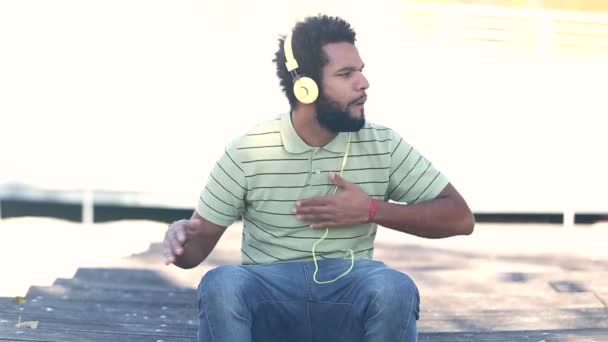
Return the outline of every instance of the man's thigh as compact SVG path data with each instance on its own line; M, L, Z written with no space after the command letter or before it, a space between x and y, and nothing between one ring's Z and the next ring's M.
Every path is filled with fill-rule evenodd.
M317 284L314 280L310 282L311 290L311 298L310 315L314 340L357 341L362 341L367 329L371 328L369 319L378 313L391 311L396 317L407 317L409 310L401 306L391 304L401 302L411 302L412 298L416 299L415 315L417 319L419 294L413 280L403 273L390 268L382 262L371 260L362 259L356 260L352 270L345 276L329 284ZM318 264L318 280L334 279L350 267L350 260L327 260ZM308 267L314 269L314 264Z
M307 342L311 340L311 335L308 305L309 293L306 282L304 263L295 262L268 265L240 266L249 272L252 278L252 284L257 294L251 298L253 311L252 336L254 341L274 342L272 341Z
M387 286L387 274L393 275L398 272L387 267L383 262L361 259L355 261L354 267L346 276L327 284L319 284L314 281L315 266L313 262L275 264L266 266L245 266L258 281L257 290L261 291L255 306L253 326L254 341L288 341L292 342L303 341L363 341L365 333L365 312L374 295L372 289L376 289L380 286ZM317 281L334 279L349 268L351 260L345 259L318 261Z

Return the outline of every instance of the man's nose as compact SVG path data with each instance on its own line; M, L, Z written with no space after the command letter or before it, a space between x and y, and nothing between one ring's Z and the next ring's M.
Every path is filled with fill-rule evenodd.
M360 77L358 83L357 89L360 90L365 90L369 88L369 83L367 79L362 72L361 74L360 72Z

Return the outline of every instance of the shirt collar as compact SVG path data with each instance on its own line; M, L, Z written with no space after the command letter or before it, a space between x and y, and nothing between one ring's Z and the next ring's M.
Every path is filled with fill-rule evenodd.
M290 113L284 113L281 118L281 127L280 129L282 142L286 151L290 153L302 153L316 149L302 140L295 130L291 121L291 117ZM340 132L334 139L324 146L322 148L335 153L345 153L346 148L348 133Z

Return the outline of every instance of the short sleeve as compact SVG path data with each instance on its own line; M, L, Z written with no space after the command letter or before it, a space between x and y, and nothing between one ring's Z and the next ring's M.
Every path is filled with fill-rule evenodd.
M229 146L212 169L208 177L207 183L200 195L196 210L198 214L213 223L227 227L240 218L245 209L245 200L247 192L246 183L246 179L244 171L236 158L237 154L235 148Z
M387 198L397 202L404 202L410 204L427 201L435 198L445 187L449 182L446 176L433 166L433 164L417 151L413 146L408 143L397 133L392 130L392 143L389 182Z

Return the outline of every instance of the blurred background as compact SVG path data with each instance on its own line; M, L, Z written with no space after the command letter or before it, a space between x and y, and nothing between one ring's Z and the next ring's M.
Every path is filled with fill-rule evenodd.
M175 1L157 0L0 0L0 336L16 337L13 323L39 319L41 328L17 338L54 339L59 325L71 335L93 331L96 341L104 331L114 341L118 332L137 325L153 336L175 323L158 311L160 318L134 324L130 314L140 306L104 286L142 294L150 279L195 289L204 273L220 265L239 263L242 226L238 221L226 231L215 249L201 265L188 271L164 264L161 245L169 221L190 217L212 167L229 142L257 124L289 110L272 62L280 37L306 16L321 13L341 16L354 26L369 85L366 115L373 122L394 128L450 178L466 199L478 218L474 234L443 239L424 239L383 228L378 230L374 257L415 278L423 299L421 331L463 331L514 330L530 336L525 330L607 327L608 279L608 180L606 117L608 113L608 0L442 0L430 1L372 0ZM109 325L94 313L81 314L92 302L102 302L104 309L121 307L129 311L107 311L119 325ZM4 296L27 296L28 305L16 305ZM84 281L90 290L78 289Z
M296 21L317 13L340 15L354 26L370 86L366 112L370 121L393 127L439 167L465 196L478 218L522 217L569 224L597 220L608 213L606 148L608 139L603 121L608 111L608 2L604 0L376 1L178 1L139 0L101 1L0 1L0 219L23 216L49 216L90 223L127 218L140 218L167 221L190 216L209 171L227 143L256 124L289 110L271 62L280 36L288 31Z

